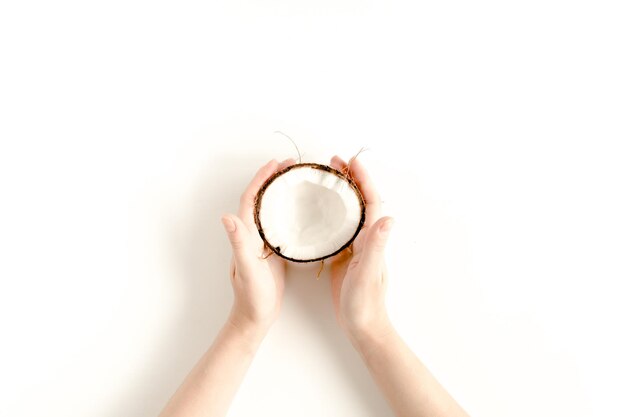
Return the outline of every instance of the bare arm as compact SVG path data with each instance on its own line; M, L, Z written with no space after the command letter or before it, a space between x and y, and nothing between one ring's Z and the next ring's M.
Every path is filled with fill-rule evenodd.
M384 260L384 250L388 235L393 223L392 218L380 216L380 200L369 176L360 162L356 159L350 166L350 173L357 184L366 202L366 220L363 230L353 244L352 249L343 252L334 258L331 267L331 279L335 309L339 323L364 361L370 373L395 413L399 417L468 417L464 411L436 380L400 337L388 319L384 298L388 278ZM330 163L333 167L346 171L347 163L335 156Z
M238 216L230 214L223 216L222 221L232 247L233 255L231 263L230 278L234 293L234 304L229 317L212 345L196 365L162 411L160 417L221 417L225 416L232 400L253 359L256 352L263 339L278 315L283 295L285 274L285 265L283 259L275 256L264 259L263 252L264 246L254 223L253 214L253 205L255 196L261 186L274 172L296 162L290 158L280 164L275 161L271 161L259 170L257 174L241 197L241 203Z
M229 319L223 327L212 345L196 365L161 413L160 417L191 417L224 416L262 340L266 333L265 328L250 326L238 327Z
M387 332L382 336L370 335L362 335L359 343L355 345L373 378L397 416L402 417L419 417L423 416L434 417L467 417L466 413L438 382L401 338L394 328L390 326Z

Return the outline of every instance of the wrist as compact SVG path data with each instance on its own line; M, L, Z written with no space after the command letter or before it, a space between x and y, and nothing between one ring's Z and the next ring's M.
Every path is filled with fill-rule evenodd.
M229 327L232 331L252 345L260 344L269 330L272 323L268 321L252 320L239 313L233 309L229 315L225 327Z
M346 329L347 335L356 350L363 356L369 355L371 351L375 350L382 344L384 344L386 339L391 335L395 334L395 329L392 324L387 315L386 314L376 320L360 326L356 326Z
M237 355L241 358L250 358L254 357L267 332L262 329L245 324L241 324L234 321L229 316L220 331L210 350L217 350L227 352L232 355Z

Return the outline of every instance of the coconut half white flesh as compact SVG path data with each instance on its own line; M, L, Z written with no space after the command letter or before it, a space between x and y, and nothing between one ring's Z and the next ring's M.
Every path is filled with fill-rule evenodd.
M338 253L349 245L361 229L365 215L363 199L355 184L340 172L331 167L315 164L298 164L287 168L269 179L258 194L255 209L255 218L260 234L269 247L280 256L295 262L309 262L323 259Z

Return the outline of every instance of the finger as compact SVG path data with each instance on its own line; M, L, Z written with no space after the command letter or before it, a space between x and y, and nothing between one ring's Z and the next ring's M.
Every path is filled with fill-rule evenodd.
M223 225L231 245L235 262L236 263L241 260L248 259L250 256L248 236L249 237L248 231L242 220L237 216L230 214L224 214L221 219Z
M381 209L381 201L379 196L369 175L364 166L358 159L354 159L350 164L350 171L352 179L354 180L362 195L366 206L366 217L364 227L365 229L377 221L380 217ZM331 166L343 172L347 169L348 165L344 160L337 156L333 156L331 160Z
M383 217L371 226L366 236L361 256L361 263L362 271L370 271L375 273L373 274L361 274L364 276L377 276L375 271L379 271L384 262L384 253L390 231L394 221L391 217Z
M297 161L293 158L288 158L281 162L278 166L277 171L279 171L290 166L295 164L296 162Z
M331 158L330 166L342 172L344 172L347 167L347 163L341 158L336 155Z
M271 175L276 172L279 164L275 159L273 159L258 170L256 174L242 195L240 199L239 216L246 226L250 229L254 224L254 206L255 198L259 190Z
M362 163L357 158L350 163L350 172L360 191L365 201L366 207L366 219L364 227L369 227L377 221L379 220L381 211L381 201L378 193L376 190L372 180Z

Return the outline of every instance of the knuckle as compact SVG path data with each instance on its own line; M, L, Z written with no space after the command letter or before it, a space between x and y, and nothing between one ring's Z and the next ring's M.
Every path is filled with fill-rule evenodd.
M385 248L386 244L386 240L381 238L378 238L373 241L370 246L373 251L376 252L383 252Z
M231 240L231 244L233 248L234 249L238 250L244 248L245 244L244 240L239 237L236 237Z

